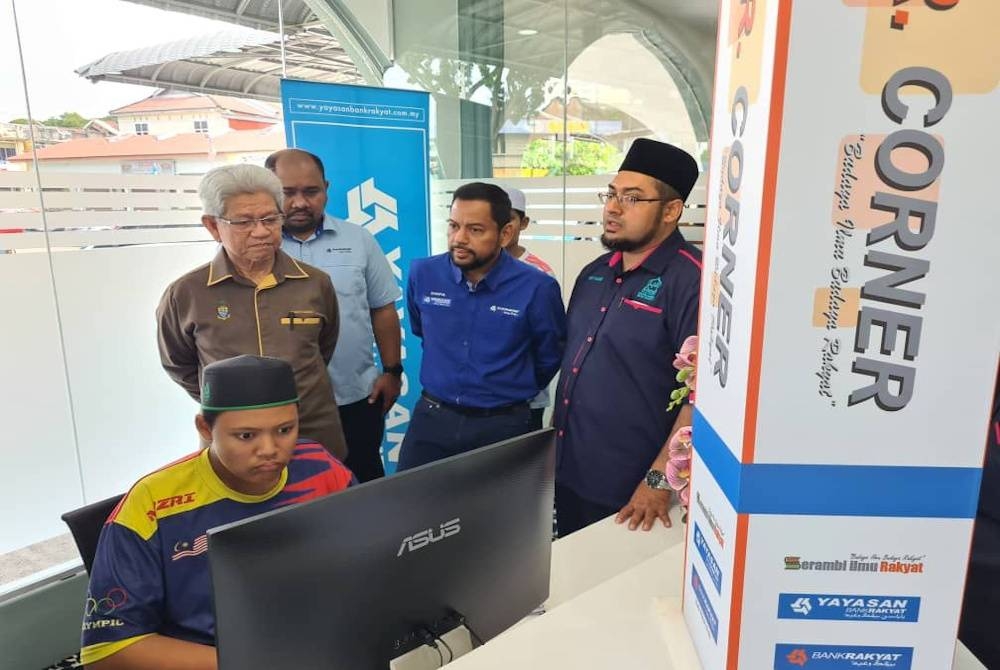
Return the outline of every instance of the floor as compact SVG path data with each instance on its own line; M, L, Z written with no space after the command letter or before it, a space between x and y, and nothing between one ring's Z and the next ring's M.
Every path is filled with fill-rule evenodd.
M0 555L0 588L4 585L29 576L47 568L75 559L78 555L75 545L70 534L68 533L7 553Z

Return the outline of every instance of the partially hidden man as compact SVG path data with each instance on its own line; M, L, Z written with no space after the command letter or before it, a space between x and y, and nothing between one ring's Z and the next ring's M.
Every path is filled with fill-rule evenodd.
M678 387L672 362L687 337L696 334L701 270L701 252L684 240L677 226L686 200L698 177L698 165L689 154L669 144L637 138L601 200L604 204L602 244L610 251L585 267L577 278L568 308L568 339L557 388L554 418L557 435L556 508L558 532L563 536L617 512L618 523L629 522L629 528L649 530L657 520L669 527L670 489L665 479L668 437L692 421L689 403L667 412L672 390Z
M361 226L326 214L329 186L321 158L299 149L285 149L270 155L264 164L282 181L285 215L282 249L291 256L305 261L329 274L337 291L340 314L338 344L329 368L349 453L345 463L360 481L365 482L384 476L381 453L386 414L400 396L403 368L401 361L401 330L395 302L401 295L388 261L372 234ZM373 345L377 345L382 365L381 375L375 365Z
M201 410L195 418L195 427L207 447L139 479L106 520L99 539L84 609L81 655L84 666L98 670L216 670L214 603L208 564L208 529L343 490L355 482L350 471L315 442L298 438L298 397L292 367L280 359L244 355L205 366ZM291 566L275 566L275 570L295 569Z
M283 195L280 180L265 168L252 165L231 165L213 169L204 176L198 190L203 206L202 224L221 245L214 259L177 279L166 290L157 309L159 350L163 368L194 400L200 401L199 373L207 364L242 354L278 357L292 364L300 396L300 433L317 441L340 460L346 456L347 448L327 367L333 355L338 336L339 316L337 297L328 274L292 258L281 250L282 209Z

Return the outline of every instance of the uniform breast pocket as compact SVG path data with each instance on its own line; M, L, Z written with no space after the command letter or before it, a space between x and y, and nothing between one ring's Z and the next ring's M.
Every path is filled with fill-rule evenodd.
M330 277L339 298L350 296L366 296L363 268L359 266L349 265L329 267Z
M663 312L662 308L644 303L630 298L626 298L622 300L622 306L641 312L645 312L650 314L661 315Z
M279 317L279 334L278 338L279 346L283 351L281 357L292 356L292 360L302 357L308 358L320 355L319 341L322 330L326 322L326 318L322 313L311 310L290 310Z
M614 315L614 329L619 335L623 342L628 341L630 346L642 350L649 346L654 341L658 341L660 334L664 332L664 312L662 307L645 303L631 298L625 298L620 300Z

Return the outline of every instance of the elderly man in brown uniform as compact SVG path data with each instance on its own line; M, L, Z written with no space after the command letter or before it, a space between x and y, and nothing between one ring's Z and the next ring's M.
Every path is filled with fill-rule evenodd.
M277 177L264 167L243 164L223 166L209 171L198 186L203 207L202 223L221 247L213 260L176 279L166 290L157 309L159 349L163 368L195 401L200 401L200 371L208 364L244 353L284 359L293 366L300 398L300 435L318 440L335 456L344 459L347 449L327 367L334 351L339 328L337 296L327 273L295 260L281 250L283 188Z

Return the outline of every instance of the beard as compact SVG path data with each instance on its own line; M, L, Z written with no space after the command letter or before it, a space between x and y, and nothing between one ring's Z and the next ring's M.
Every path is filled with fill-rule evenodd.
M472 271L483 267L491 263L496 259L500 252L499 250L490 256L481 256L471 249L466 247L453 247L449 247L449 253L453 264L464 271ZM461 261L456 258L454 253L456 249L461 249L470 255Z
M600 241L606 250L620 252L631 252L646 247L656 238L657 231L654 227L639 239L611 239L605 234L601 234Z
M322 221L322 217L314 217L310 211L301 209L289 212L286 216L283 226L284 230L293 235L306 233L310 233L318 228Z

